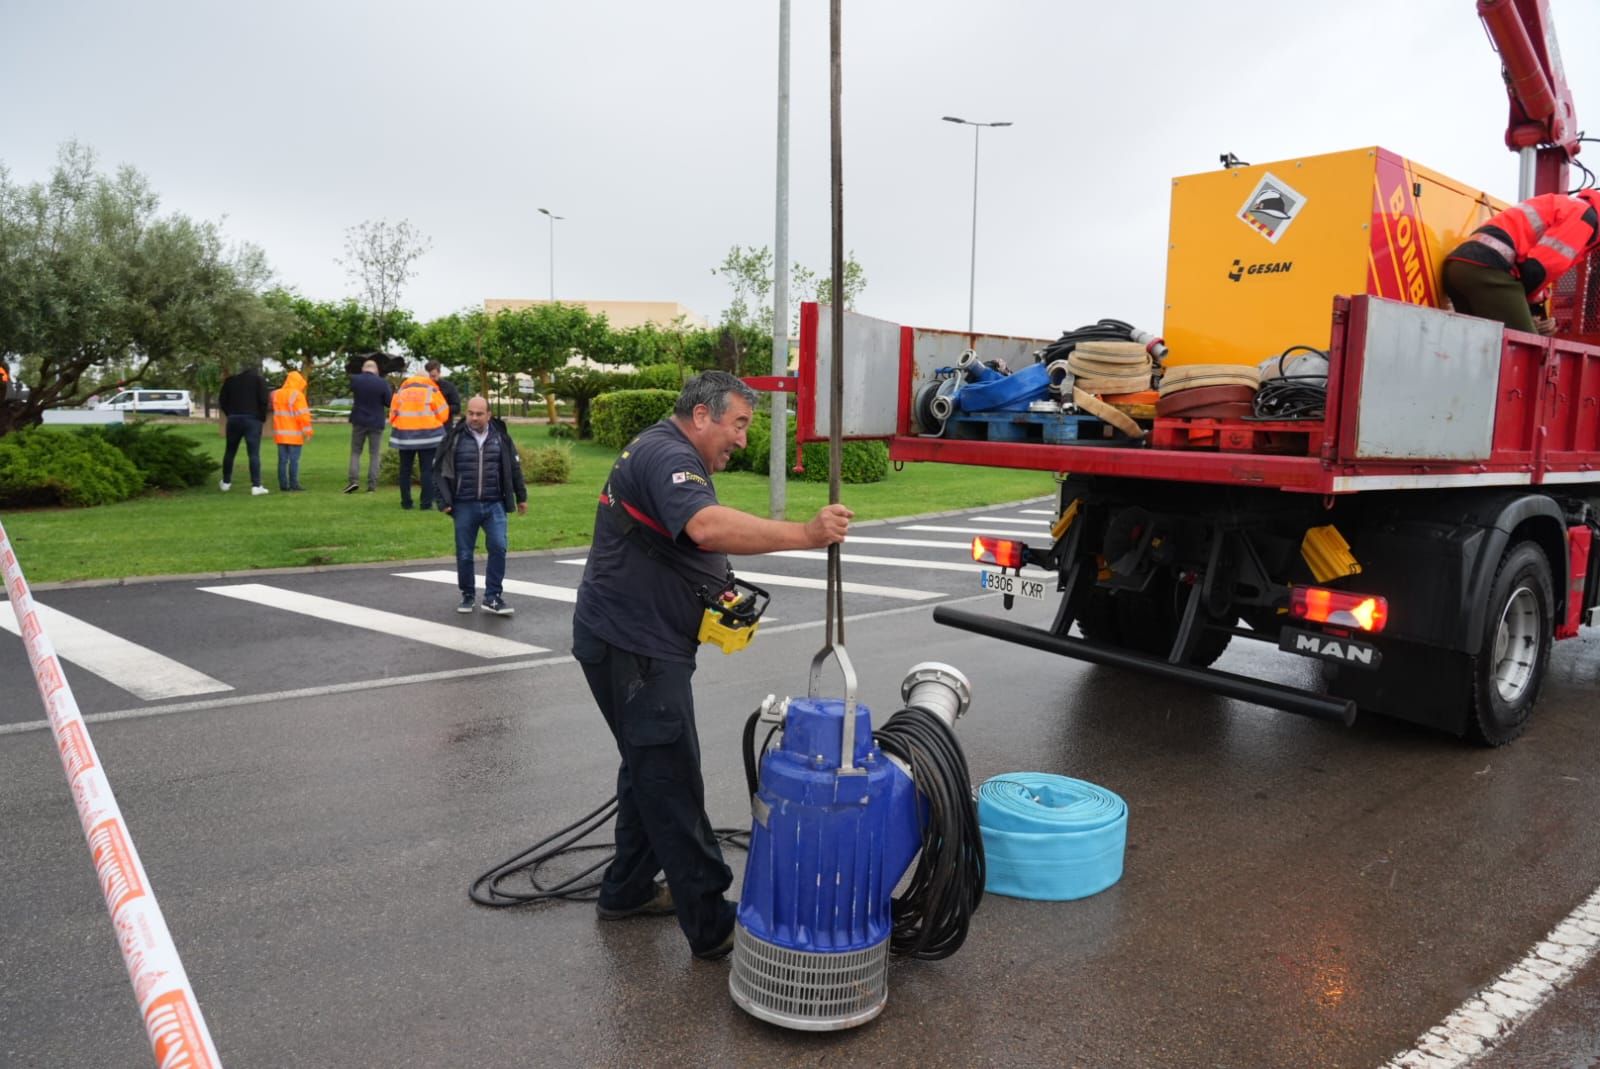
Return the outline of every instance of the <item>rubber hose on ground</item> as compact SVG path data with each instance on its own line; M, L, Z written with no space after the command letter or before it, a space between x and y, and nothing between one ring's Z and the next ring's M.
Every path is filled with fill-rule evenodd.
M1092 783L1051 774L1020 772L994 776L978 789L978 816L987 864L986 891L1018 898L1058 901L1084 898L1112 886L1122 875L1127 825L1127 806L1119 796Z

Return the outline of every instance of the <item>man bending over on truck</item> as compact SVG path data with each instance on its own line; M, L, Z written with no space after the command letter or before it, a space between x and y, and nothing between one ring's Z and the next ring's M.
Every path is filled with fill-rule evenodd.
M1530 332L1552 333L1553 325L1542 319L1536 324L1531 306L1543 303L1555 281L1600 244L1600 190L1586 189L1573 194L1558 193L1538 195L1497 214L1448 255L1443 273L1444 289L1458 312L1500 321L1510 328Z

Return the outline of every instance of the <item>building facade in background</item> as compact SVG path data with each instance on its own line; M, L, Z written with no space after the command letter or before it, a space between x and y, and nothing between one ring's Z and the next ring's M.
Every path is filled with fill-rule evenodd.
M485 312L491 315L502 311L523 309L553 303L582 307L591 314L604 314L610 326L615 329L627 329L650 323L662 328L671 328L681 321L685 329L705 329L708 325L706 319L684 305L670 301L590 300L564 300L560 301L488 298L484 302Z

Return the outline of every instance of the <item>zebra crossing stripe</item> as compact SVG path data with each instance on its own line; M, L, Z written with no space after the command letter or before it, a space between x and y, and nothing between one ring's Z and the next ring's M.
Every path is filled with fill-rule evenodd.
M1039 515L1055 517L1057 514L1055 510L1045 509L1024 509L1020 511L1026 515Z
M970 517L971 522L982 524L1019 524L1023 525L1048 527L1052 526L1052 522L1048 520L1039 520L1016 517L986 516Z
M840 558L843 563L942 571L962 572L972 574L985 570L994 571L994 565L915 560L846 553L841 553ZM826 561L827 557L826 551L806 550L791 550L771 552L767 556ZM1028 566L1019 573L1026 577L1052 580L1056 578L1055 573Z
M415 617L365 607L261 584L237 584L225 586L199 587L202 591L312 617L324 621L378 632L485 658L519 656L550 652L546 648Z
M873 596L904 600L919 601L945 597L942 593L845 581L842 585L844 592L865 596ZM788 587L802 589L826 589L826 579L768 573L750 572L740 569L735 572L736 576L760 586ZM579 566L586 564L587 558L576 558L559 561L558 563ZM776 556L784 554L770 553L764 556Z
M506 593L574 604L577 590L568 588L521 580L505 579L502 584L502 590ZM391 573L398 577L428 581L457 587L458 575L455 571L438 570L421 572ZM481 591L484 585L481 576L475 576L477 589Z
M970 551L971 541L956 541L908 538L891 538L859 535L851 533L848 538L850 544L862 544L896 546L912 548L944 548Z
M170 658L35 601L34 608L59 657L144 700L166 699L231 691L233 687ZM9 602L0 602L0 629L21 635L14 612Z
M1008 537L1020 539L1038 539L1042 536L1048 537L1048 531L1036 530L1025 531L996 529L991 527L971 526L910 525L900 530L949 533L960 533L998 537Z

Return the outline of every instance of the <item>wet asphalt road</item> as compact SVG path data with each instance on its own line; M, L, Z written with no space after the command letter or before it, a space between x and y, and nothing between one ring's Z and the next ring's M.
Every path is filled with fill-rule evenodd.
M1022 769L1086 778L1121 794L1131 809L1125 875L1113 888L1079 903L1042 903L987 896L964 949L944 963L894 962L883 1016L854 1032L818 1035L780 1031L745 1016L727 997L727 964L694 962L670 918L601 924L584 904L490 911L467 901L471 878L609 796L616 754L565 646L566 604L518 597L515 619L463 618L460 624L550 649L547 653L497 663L196 592L215 580L39 592L39 601L151 646L236 688L185 711L92 723L90 728L227 1066L657 1065L831 1065L1183 1067L1378 1067L1520 958L1600 884L1599 635L1559 644L1533 728L1513 746L1488 752L1400 724L1365 717L1349 730L934 626L931 605L971 595L971 575L847 564L846 579L939 593L914 605L884 597L846 597L849 613L892 613L850 623L845 633L866 701L882 719L897 708L900 677L917 660L947 660L974 682L974 708L958 729L975 779ZM142 1066L151 1061L49 734L41 730L0 733L0 1066ZM748 825L738 731L765 693L800 694L820 638L821 592L777 590L772 624L746 655L703 655L696 685L710 812L717 825ZM1480 1065L1587 1067L1600 1060L1600 969L1593 964ZM254 581L456 624L449 586L393 579L395 568L259 577ZM0 727L40 716L16 640L0 634ZM1280 680L1308 678L1308 664L1238 641L1218 667ZM69 676L86 714L184 704L141 701L69 664ZM513 559L511 578L575 587L566 553ZM818 560L763 558L751 569L821 577ZM345 685L349 690L259 701L258 695ZM870 528L878 536L958 540L963 536ZM1027 605L1016 616L1041 623L1047 609Z

